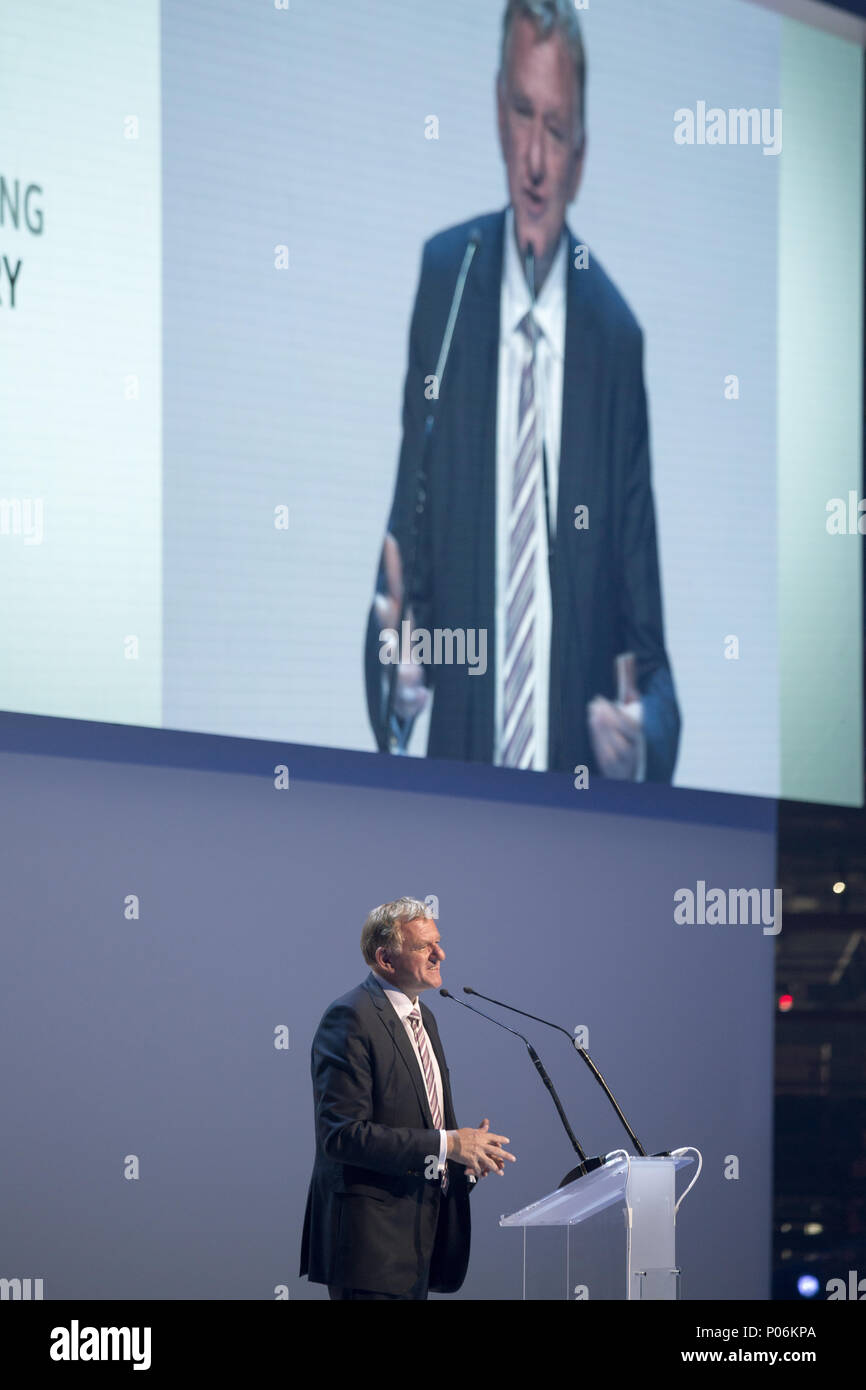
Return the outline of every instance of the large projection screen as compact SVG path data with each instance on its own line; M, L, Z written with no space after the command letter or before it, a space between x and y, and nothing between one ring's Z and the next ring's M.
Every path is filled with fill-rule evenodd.
M367 7L296 0L288 7L224 0L203 10L174 0L119 7L100 0L69 6L6 4L0 17L0 285L3 470L0 503L0 707L12 711L373 751L363 672L367 619L397 474L410 322L425 242L447 228L503 213L509 197L495 111L503 4L442 0L433 16L393 0ZM797 5L797 18L748 0L613 1L579 11L587 62L585 164L567 225L612 283L641 332L663 637L682 727L665 771L646 775L683 787L851 804L861 802L861 632L863 196L863 48L857 20L820 28L825 7ZM613 697L614 666L605 656L593 685L566 690L570 718L582 729L589 696ZM458 320L451 399L472 351L470 310ZM574 598L604 635L612 616L589 583ZM485 741L455 731L444 756L486 761ZM409 739L409 753L423 758L438 706L436 693ZM453 426L471 458L477 410L471 400ZM500 654L485 673L464 673L473 695L502 679ZM438 470L445 465L448 378L438 405ZM451 514L471 539L474 520L456 492ZM580 622L569 608L562 619L566 647ZM566 744L559 772L585 759ZM489 544L489 519L477 522L479 551ZM606 477L603 452L582 464ZM603 520L590 543L607 554ZM467 599L466 626L481 621Z

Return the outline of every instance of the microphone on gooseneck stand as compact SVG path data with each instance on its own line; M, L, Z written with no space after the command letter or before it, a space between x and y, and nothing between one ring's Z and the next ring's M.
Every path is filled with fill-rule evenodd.
M464 987L464 992L534 1020L563 1033L586 1064L603 1090L638 1154L644 1158L648 1155L632 1129L598 1068L585 1049L578 1044L576 1038L562 1026L545 1019L484 995L470 987ZM667 1156L665 1153L652 1156Z
M525 1044L531 1059L543 1082L551 1095L562 1123L570 1142L580 1161L577 1167L569 1172L559 1185L563 1186L580 1176L584 1176L604 1163L604 1157L600 1156L588 1158L572 1129L557 1093L537 1053L529 1041L524 1035L459 999L443 987L439 991L441 996L452 1000L479 1016L519 1037Z
M426 489L435 417L432 407L425 419L423 441L415 488L415 499L403 576L400 610L397 626L398 650L389 671L384 725L387 752L405 753L416 715L401 717L394 710L397 678L402 650L403 626L411 600L411 592L415 577L420 526L427 500ZM482 238L480 229L474 226L468 238L454 290L435 369L436 399L441 396L442 383L466 283L471 265Z

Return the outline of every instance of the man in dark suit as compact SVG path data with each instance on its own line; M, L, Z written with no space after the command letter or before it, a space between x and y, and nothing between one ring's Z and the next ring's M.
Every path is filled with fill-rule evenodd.
M422 990L441 987L441 963L445 957L437 927L420 900L403 897L370 912L362 930L361 947L372 972L363 983L333 1003L323 1017L313 1041L311 1063L315 1104L316 1152L303 1229L300 1274L328 1285L331 1299L426 1299L429 1290L454 1293L462 1286L468 1263L470 1239L469 1193L475 1180L515 1159L503 1147L509 1139L491 1132L486 1118L478 1129L457 1129L447 1066L434 1016L418 999Z
M676 761L680 720L664 637L642 360L642 334L633 314L598 262L566 226L565 214L579 187L586 147L583 107L585 57L572 0L507 0L497 88L498 125L510 196L510 206L439 234L426 243L411 325L398 476L366 638L366 684L369 715L380 750L402 744L433 689L428 756L572 771L579 766L619 779L670 781ZM486 634L487 667L413 661L394 639L401 616L411 624L407 632ZM455 286L470 242L477 242L441 383L435 374ZM389 712L389 663L401 656ZM428 417L433 421L430 447L424 454Z

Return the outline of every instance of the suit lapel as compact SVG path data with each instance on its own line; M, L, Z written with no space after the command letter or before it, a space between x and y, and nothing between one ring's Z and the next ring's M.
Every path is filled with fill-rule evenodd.
M484 235L466 284L464 309L467 321L466 336L475 353L480 349L485 351L485 366L489 366L489 350L498 348L502 268L504 244L505 210L484 220ZM495 428L495 404L489 421ZM495 389L495 379L487 385Z
M467 283L463 307L458 321L460 364L454 379L460 381L459 451L463 464L454 482L456 504L450 523L460 555L471 556L471 567L467 574L467 611L475 614L474 624L487 632L487 677L465 683L472 696L471 723L466 755L488 761L492 759L494 730L494 673L496 660L495 592L496 573L496 441L501 287L505 212L482 219L483 237Z
M390 1036L407 1069L417 1096L422 1115L429 1127L433 1128L433 1119L430 1109L424 1082L414 1050L410 1042L404 1025L377 981L375 976L372 972L364 983L377 1010L380 1020Z
M567 272L566 321L560 474L565 471L566 489L560 489L557 513L557 535L564 528L573 527L573 506L584 500L590 507L598 474L594 464L591 424L597 413L592 409L597 384L598 351L595 347L595 315L589 270L575 268L575 247L579 244L568 228L569 243ZM569 490L571 484L579 489L573 498Z
M592 430L599 416L600 383L597 376L598 364L594 330L595 318L589 270L575 268L575 247L580 244L568 227L568 248L562 422L560 449L554 576L557 621L565 624L560 638L567 669L586 680L587 672L582 656L589 640L586 625L593 596L590 551L579 543L583 532L574 529L574 509L577 504L588 506L590 526L603 525L603 481L598 472L599 447ZM551 720L557 713L551 688Z

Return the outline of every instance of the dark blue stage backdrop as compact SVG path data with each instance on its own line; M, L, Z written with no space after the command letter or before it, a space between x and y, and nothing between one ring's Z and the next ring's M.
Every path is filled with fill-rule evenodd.
M383 787L385 761L378 757L4 716L0 775L4 789L2 1014L1 1277L42 1278L45 1299L273 1299L282 1285L293 1300L327 1296L297 1277L301 1224L314 1144L308 1049L323 1008L366 975L357 940L367 909L399 894L438 897L446 983L456 992L464 983L589 1033L589 1045L648 1150L695 1144L704 1153L704 1172L677 1218L684 1296L759 1299L769 1296L773 929L675 921L675 893L685 889L772 887L775 827L766 803L639 787L574 790L567 781L481 769L388 765L398 789ZM460 1124L490 1123L509 1137L518 1162L473 1195L473 1254L462 1299L520 1298L522 1235L498 1228L498 1218L552 1189L574 1161L552 1105L520 1043L438 996L431 996L449 1061ZM623 1137L597 1086L562 1038L527 1024L588 1151L615 1149ZM560 1282L559 1255L550 1247L549 1296ZM288 763L289 789L275 789L274 768ZM274 1047L281 1025L289 1031L289 1048Z

